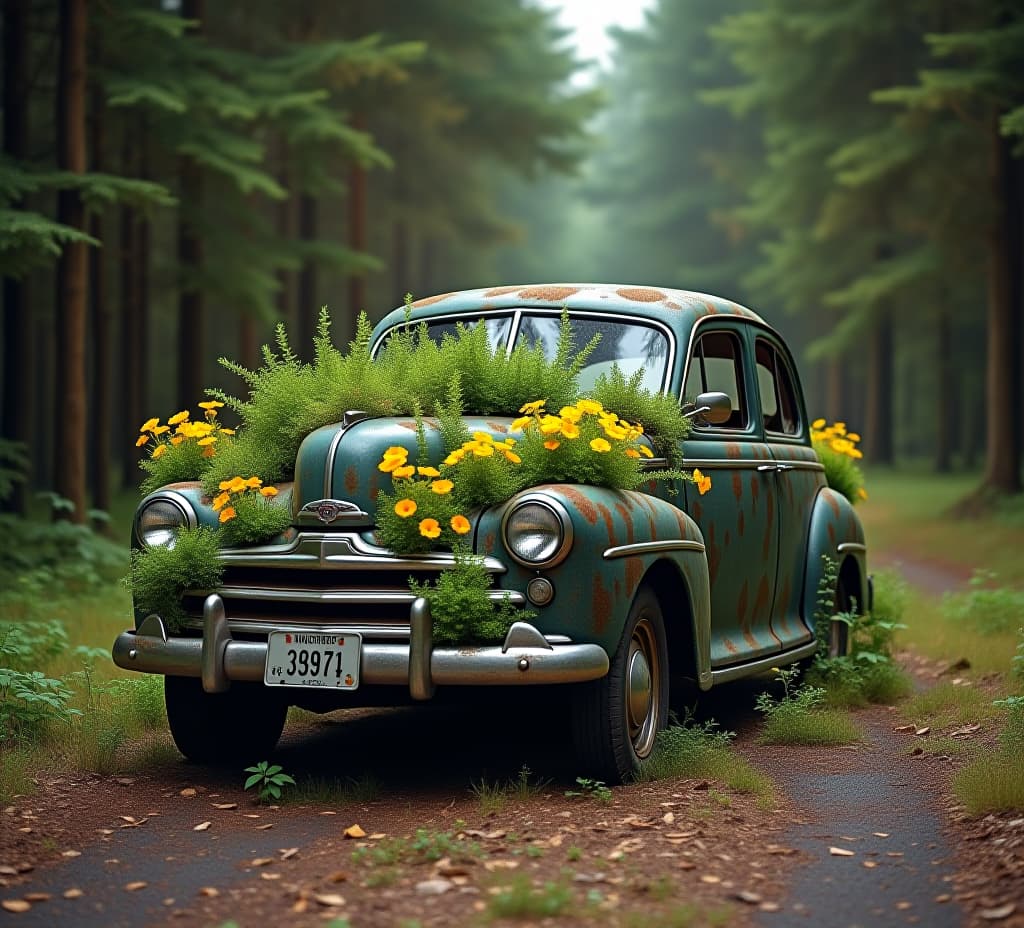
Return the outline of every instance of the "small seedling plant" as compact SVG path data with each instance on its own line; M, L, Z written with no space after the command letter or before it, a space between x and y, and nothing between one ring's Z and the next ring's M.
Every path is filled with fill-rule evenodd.
M258 801L262 803L280 799L282 795L282 788L286 786L295 786L295 780L289 775L285 773L280 765L270 764L266 761L262 761L255 765L245 768L245 772L251 774L245 782L244 789L257 788Z
M602 781L577 776L576 781L578 789L565 791L564 796L572 798L588 798L605 803L611 802L613 798L613 791Z

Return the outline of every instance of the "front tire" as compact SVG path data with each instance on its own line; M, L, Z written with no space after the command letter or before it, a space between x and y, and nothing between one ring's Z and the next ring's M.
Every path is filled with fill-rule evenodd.
M165 702L170 730L177 749L191 762L206 764L239 764L263 760L273 751L283 730L288 707L278 694L257 683L235 683L224 693L209 694L204 691L199 678L167 676L165 680Z
M576 758L589 778L615 784L634 778L645 761L654 751L658 734L667 724L669 705L669 675L667 643L662 613L658 599L650 587L641 586L634 599L608 673L605 677L576 687L574 694L573 729Z

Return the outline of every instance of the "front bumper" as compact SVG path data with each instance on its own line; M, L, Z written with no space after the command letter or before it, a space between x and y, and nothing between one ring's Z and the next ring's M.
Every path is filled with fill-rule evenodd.
M609 670L608 654L598 644L550 644L536 628L525 622L514 623L502 645L475 647L433 647L429 604L421 597L412 604L409 643L363 643L361 656L360 685L407 685L414 700L430 699L436 685L520 685L582 682L603 677ZM267 651L266 642L233 640L222 598L214 593L205 600L202 638L169 638L164 622L156 615L149 616L136 631L126 631L117 637L112 651L114 663L121 668L164 675L201 677L206 692L221 692L229 688L231 681L263 681ZM343 633L345 628L325 627L321 631Z

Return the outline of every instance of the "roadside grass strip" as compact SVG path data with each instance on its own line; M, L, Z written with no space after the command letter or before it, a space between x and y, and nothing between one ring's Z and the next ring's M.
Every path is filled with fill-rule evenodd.
M761 737L762 741L767 744L834 746L850 744L862 740L862 732L848 712L832 709L784 709L766 717Z
M991 703L991 697L972 686L965 686L942 683L908 700L902 707L902 714L919 727L927 726L938 729L954 726L961 726L998 718L999 710Z

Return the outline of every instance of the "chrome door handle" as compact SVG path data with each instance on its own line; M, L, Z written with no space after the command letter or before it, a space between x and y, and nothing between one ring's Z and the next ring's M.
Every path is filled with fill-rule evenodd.
M758 472L775 472L781 469L777 464L764 464L758 466L757 469Z
M777 470L781 472L794 470L794 465L782 464L777 465Z

